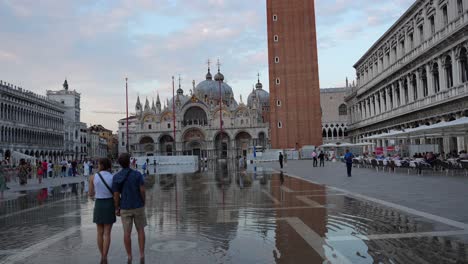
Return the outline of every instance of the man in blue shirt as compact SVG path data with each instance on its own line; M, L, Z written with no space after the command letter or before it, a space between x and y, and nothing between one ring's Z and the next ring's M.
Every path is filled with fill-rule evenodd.
M144 180L142 174L139 172L130 168L130 154L124 153L119 156L118 161L122 168L118 173L114 175L112 187L114 194L114 202L117 216L121 216L121 219L124 231L124 242L129 262L132 262L131 234L133 225L134 223L138 234L140 257L140 261L144 261L145 237L145 233L144 228L147 224L145 210L145 193Z
M348 177L351 177L351 173L353 160L354 155L348 150L350 149L346 149L346 152L344 156L345 161L347 168L347 173Z

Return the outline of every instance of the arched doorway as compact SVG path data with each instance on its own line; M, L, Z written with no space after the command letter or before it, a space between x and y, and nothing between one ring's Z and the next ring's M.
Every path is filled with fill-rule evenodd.
M147 136L145 136L141 138L139 142L140 145L140 149L138 150L145 152L147 155L150 154L152 155L154 152L154 141L151 137Z
M248 148L250 147L251 143L252 137L249 133L242 131L237 134L235 138L236 144L236 148L238 152L238 155L247 156Z
M184 143L184 154L187 155L194 155L203 157L207 156L203 148L205 137L202 131L196 128L192 128L185 132L183 137Z
M159 141L160 145L160 151L162 155L172 156L175 150L173 145L174 143L174 141L172 137L168 135L165 135L161 137Z
M215 137L214 144L215 142L215 150L216 156L217 156L222 159L224 159L228 157L229 146L229 142L230 140L229 135L224 132L220 133L218 133Z

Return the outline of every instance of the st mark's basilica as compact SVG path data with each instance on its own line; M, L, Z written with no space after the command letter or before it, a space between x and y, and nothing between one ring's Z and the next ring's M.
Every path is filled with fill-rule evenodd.
M224 76L218 67L218 72L213 77L209 66L205 79L196 86L193 80L193 90L188 95L181 87L180 82L174 98L168 99L163 107L158 94L156 101L151 103L147 98L143 104L138 97L135 107L135 115L129 117L129 124L128 147L133 156L174 155L197 155L203 157L217 157L230 158L240 155L245 155L251 146L267 147L269 135L269 93L263 89L260 78L245 102L240 97L240 101L236 101L233 90L224 80ZM119 153L126 152L126 118L119 120ZM175 141L174 138L174 115L175 117Z

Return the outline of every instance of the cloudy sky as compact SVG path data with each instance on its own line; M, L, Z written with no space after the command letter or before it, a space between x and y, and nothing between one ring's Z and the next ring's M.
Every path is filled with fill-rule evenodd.
M172 94L171 76L181 76L183 90L188 93L192 86L192 80L202 81L206 73L206 61L220 59L222 64L222 71L238 99L240 94L246 99L260 71L263 86L268 90L266 11L265 0L55 0L0 0L0 79L41 94L48 90L59 90L66 77L71 88L81 93L82 121L88 124L101 124L115 131L118 119L123 115L99 114L94 111L125 112L125 76L129 77L130 109L133 110L137 95L151 100L158 93L163 100ZM355 75L352 66L360 57L396 20L415 0L316 0L316 12L318 39L320 82L322 88L344 86L346 75L352 80Z

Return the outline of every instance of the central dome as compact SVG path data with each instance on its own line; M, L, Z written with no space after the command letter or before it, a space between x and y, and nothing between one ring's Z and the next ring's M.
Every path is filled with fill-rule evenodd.
M221 95L223 98L230 97L233 95L233 91L231 87L227 84L223 82L220 82L208 79L201 82L195 87L197 95L199 95L201 99L205 99L205 98L218 100L220 96L219 85L221 85Z

